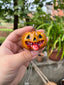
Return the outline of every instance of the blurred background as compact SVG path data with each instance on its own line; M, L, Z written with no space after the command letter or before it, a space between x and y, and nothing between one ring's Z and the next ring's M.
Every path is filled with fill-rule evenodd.
M46 56L50 59L54 61L56 62L53 62L49 61L51 60L45 60L47 59L42 60L40 59L44 59L39 55L36 60L37 60L36 64L41 67L40 68L44 73L45 74L46 74L49 79L57 82L62 78L64 77L64 60L62 62L62 63L57 62L58 61L64 59L64 4L64 0L0 0L0 45L1 45L8 35L13 31L17 29L19 29L25 26L32 26L34 23L35 29L44 29L45 31L46 36L49 38L48 41L47 45L44 51L44 56ZM42 82L39 77L38 79L37 73L36 75L34 71L32 76L31 81L35 81L31 83L34 83L30 85L40 85L38 84L42 85ZM22 85L25 83L23 82L22 82ZM37 81L40 81L39 84ZM56 54L56 58L55 56ZM59 83L58 85L60 85ZM53 64L55 65L52 65ZM36 77L36 80L35 79Z

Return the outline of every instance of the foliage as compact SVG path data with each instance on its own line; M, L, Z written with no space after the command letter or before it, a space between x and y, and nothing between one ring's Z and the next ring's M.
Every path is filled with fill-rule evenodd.
M8 32L12 32L14 30L12 29L0 29L0 31ZM0 37L0 44L4 42L3 41L7 38L3 37Z
M1 0L0 7L0 15L1 13L0 17L3 19L7 20L9 23L9 21L13 21L14 15L18 15L20 19L26 18L27 17L27 13L29 13L28 6L26 4L25 6L26 0L21 0L23 1L19 0L16 2L18 3L15 7L14 4L14 0ZM17 9L17 10L16 11L16 9Z
M13 7L10 6L13 4L11 1L11 0L2 0L0 1L1 3L0 3L0 18L4 19L5 20L11 21L12 20L12 18L10 18L11 16L13 16L13 11L15 11L13 10ZM6 17L7 17L7 18ZM9 17L9 18L8 17Z
M5 37L0 37L0 44L4 42L3 41L5 40Z
M16 14L20 17L18 18L22 20L25 18L30 18L26 15L30 12L32 12L28 10L29 6L32 5L38 5L38 7L43 7L43 2L46 1L47 3L51 3L51 1L49 2L46 0L35 0L31 3L28 4L28 0L21 0L23 1L19 0L16 2L18 3L17 6L14 7L14 0L0 0L1 1L0 6L0 17L7 20L8 22L12 20L13 20L14 14ZM59 1L58 2L58 6L55 5L56 4L56 0L54 0L54 5L55 8L59 8L63 9L64 8L64 4L62 2L61 4L61 0ZM13 11L16 9L19 9L17 11ZM9 19L8 17L9 15ZM62 0L62 1L63 1L64 0ZM11 16L12 16L12 17L11 18ZM6 17L7 17L7 18L6 19Z
M47 45L47 50L48 52L51 47L51 51L50 55L52 53L54 49L58 50L58 55L61 49L62 51L62 53L61 60L64 56L64 22L63 18L57 18L57 20L56 21L52 21L51 24L50 23L48 27L46 27L47 31L46 32L49 39Z
M54 8L56 9L60 8L58 9L64 9L64 0L54 0ZM55 4L58 3L58 5Z
M30 21L25 23L28 23L26 24L33 25L34 23L35 28L38 29L40 28L41 30L42 28L46 30L46 27L51 23L52 19L49 17L51 16L42 11L42 10L39 6L37 9L37 12L33 14L33 17L28 19L30 19ZM43 27L43 25L44 25L44 26Z

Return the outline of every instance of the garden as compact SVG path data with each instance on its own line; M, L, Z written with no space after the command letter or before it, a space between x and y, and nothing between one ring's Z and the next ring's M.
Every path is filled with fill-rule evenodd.
M0 18L0 45L1 45L10 33L17 29L21 29L22 27L29 26L33 26L34 23L34 27L36 31L37 30L41 29L45 30L45 34L47 38L48 36L48 41L46 46L45 47L45 48L42 53L39 53L39 54L35 60L33 60L33 61L37 67L36 68L38 67L45 75L49 80L54 82L58 84L56 85L64 85L64 1L62 0L53 0L55 1L51 0L47 1L48 0L31 0L33 1L27 0L21 0L23 1L19 0L18 1L16 0L1 0L0 7L0 13L1 11ZM32 64L31 63L28 67L24 77L23 78L19 84L20 85L44 85L44 82L41 81L43 80L39 77ZM52 85L54 85L53 83Z

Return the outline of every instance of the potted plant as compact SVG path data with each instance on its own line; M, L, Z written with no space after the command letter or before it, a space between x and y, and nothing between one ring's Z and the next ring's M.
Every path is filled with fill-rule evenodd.
M60 17L58 22L58 20L54 21L56 22L52 21L50 26L48 28L47 35L49 38L47 46L47 49L49 58L55 61L57 61L61 59L63 59L64 55L64 24L62 18L60 20Z
M49 58L55 61L57 61L61 59L63 59L64 55L64 25L63 21L64 23L63 18L57 17L55 21L53 20L52 19L51 24L49 23L42 24L36 28L38 29L42 29L42 28L46 30L46 33L49 39L48 40L47 47L47 51ZM46 25L46 29L45 27Z

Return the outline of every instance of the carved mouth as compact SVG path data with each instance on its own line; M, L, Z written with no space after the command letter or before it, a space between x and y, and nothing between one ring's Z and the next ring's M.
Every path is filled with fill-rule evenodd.
M42 40L38 42L33 42L27 41L25 42L27 46L31 47L33 45L37 45L39 48L41 44L42 45L44 41L45 40Z

